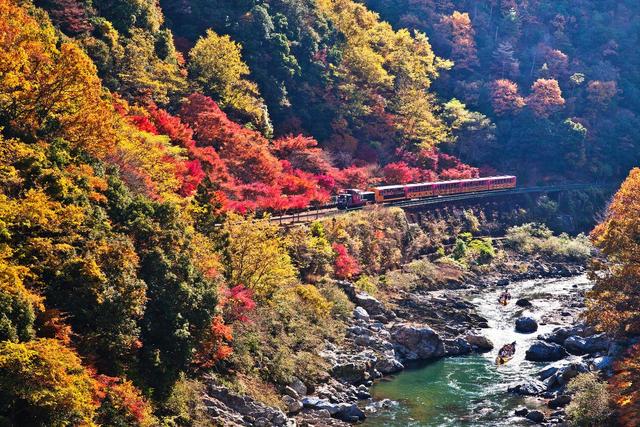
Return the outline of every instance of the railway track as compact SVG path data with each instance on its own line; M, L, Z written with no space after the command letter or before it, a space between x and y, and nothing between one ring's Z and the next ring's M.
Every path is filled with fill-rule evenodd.
M405 209L423 206L434 205L452 202L502 196L541 193L551 193L558 192L613 188L616 184L604 183L582 183L578 184L568 184L544 186L523 187L501 190L486 191L474 193L468 193L444 196L430 197L419 199L404 200L395 202L385 203L381 206L390 207L399 207ZM293 214L274 216L269 219L273 222L276 222L284 226L314 221L320 219L335 217L351 211L360 210L367 207L361 207L345 210L339 210L335 207L335 203L330 205L324 205L314 209Z

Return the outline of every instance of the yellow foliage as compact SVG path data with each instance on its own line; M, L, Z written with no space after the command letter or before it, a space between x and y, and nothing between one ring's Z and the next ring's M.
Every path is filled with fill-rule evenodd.
M433 98L428 92L432 82L438 75L440 70L450 68L453 64L435 56L424 33L416 32L413 36L405 29L395 31L388 23L380 21L378 15L352 0L318 0L318 6L345 38L342 48L343 56L334 73L338 79L341 98L349 100L348 111L342 111L346 115L367 115L373 113L381 104L396 117L396 127L403 134L404 143L418 144L432 146L444 140L446 136L445 127L436 114Z
M0 344L0 382L3 386L3 403L17 409L18 405L38 419L32 420L37 424L55 426L76 425L93 426L96 407L96 384L81 364L79 357L71 350L61 345L59 341L54 339L40 339L24 343L4 342Z
M62 136L74 145L82 145L87 151L95 153L107 150L110 137L113 133L109 117L110 107L102 98L102 88L93 63L74 43L62 42L58 48L53 27L48 23L40 24L22 8L18 6L11 0L0 0L0 114L15 131L29 138L35 138L42 130L54 136Z
M328 317L332 307L332 303L328 301L320 292L317 287L308 284L304 285L302 284L294 286L293 291L317 318Z
M252 217L244 218L236 214L230 214L225 225L225 231L229 236L228 250L230 258L229 271L230 283L237 284L242 284L253 290L258 299L269 299L277 289L295 282L296 272L287 251L288 245L287 239L280 235L278 226L264 219L258 220Z
M253 122L259 125L263 119L264 106L259 97L259 92L256 84L244 78L250 73L249 67L243 62L241 54L241 45L235 42L227 35L220 36L211 30L207 30L206 35L201 37L189 53L189 69L192 77L203 91L217 100L222 108L229 108L248 117Z

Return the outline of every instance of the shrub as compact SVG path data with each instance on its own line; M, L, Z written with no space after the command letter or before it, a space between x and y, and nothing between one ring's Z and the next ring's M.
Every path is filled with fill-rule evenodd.
M591 256L592 246L587 236L580 234L576 237L572 237L564 233L558 236L554 236L552 232L546 225L530 223L519 226L511 227L507 231L505 244L523 254L541 254L555 260L566 261L586 261Z
M202 402L202 398L205 388L203 384L195 380L189 379L183 374L182 374L173 386L169 395L161 408L163 424L167 426L184 426L213 427L214 425L207 415L206 408Z
M572 401L567 407L566 411L570 421L571 425L588 427L604 425L610 414L609 397L609 393L607 389L607 383L598 379L596 375L592 373L583 373L572 379L568 385L568 390L574 394Z
M371 295L376 295L378 292L378 279L374 277L366 275L362 275L354 284L357 289L365 292Z

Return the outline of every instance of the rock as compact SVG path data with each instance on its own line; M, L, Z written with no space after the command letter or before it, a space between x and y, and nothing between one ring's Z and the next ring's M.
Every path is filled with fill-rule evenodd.
M535 361L554 361L562 359L568 355L565 349L559 345L554 343L549 343L541 341L537 341L527 350L525 356L526 360Z
M387 311L383 304L378 300L372 296L365 292L361 291L354 295L353 301L356 305L361 307L370 315L384 315Z
M352 361L348 361L344 363L339 363L333 366L331 370L332 376L348 383L358 383L363 381L369 379L368 370L369 367L366 361L360 360L354 360Z
M502 286L500 287L508 286L510 282L509 279L503 278L505 279L499 279L496 283L497 286Z
M400 371L404 369L404 365L396 359L392 357L387 358L382 358L377 361L375 365L375 369L385 375L393 373Z
M585 338L575 335L569 337L565 340L563 345L570 353L579 355L582 354L591 354L599 352L604 352L608 351L611 342L604 333Z
M358 320L363 320L368 321L370 318L369 314L363 307L359 306L355 308L353 313L353 317Z
M364 412L355 404L344 403L339 405L339 410L335 413L335 417L344 421L351 422L357 422L362 420L366 417Z
M299 393L295 391L292 387L288 386L287 385L284 389L284 392L286 395L295 399L299 399L301 397Z
M571 401L571 397L568 395L559 395L553 399L548 402L547 404L550 408L555 409L568 405Z
M545 391L546 387L542 382L535 380L531 380L530 382L524 383L509 387L508 392L520 395L532 396L536 396Z
M544 369L538 373L538 376L541 381L543 381L552 376L558 371L558 368L552 366Z
M531 410L533 411L529 411L525 417L530 420L536 423L542 423L545 419L544 413L538 410Z
M465 338L468 343L479 351L484 352L492 350L494 347L493 343L487 338L485 336L472 334L468 334Z
M515 324L515 328L517 332L526 333L533 333L538 329L538 325L536 320L530 317L523 316L517 319Z
M601 356L603 357L598 357L594 359L592 363L593 363L594 367L599 370L606 370L610 369L613 365L613 361L614 359L610 356Z
M226 408L233 413L241 414L243 422L241 425L260 426L258 425L273 426L285 426L290 425L290 419L281 411L258 402L247 396L242 396L232 392L221 386L212 383L207 385L207 391L205 399L207 410L212 417L224 425L233 425L235 421L227 419L223 414Z
M357 389L356 394L359 400L360 399L369 399L371 396L367 386L363 385L360 385Z
M562 345L567 338L573 335L583 336L584 331L584 327L579 325L572 327L563 327L555 328L551 333L539 335L538 339L545 341L551 342Z
M313 396L306 396L302 401L303 407L319 410L327 410L331 416L335 415L339 412L341 408L338 404L331 403L328 399L325 399Z
M445 352L447 356L455 356L468 354L472 352L472 347L467 340L461 337L453 339L448 339L444 340Z
M285 395L282 399L286 407L289 414L295 414L301 411L303 407L302 401L295 399L291 396Z
M532 304L528 299L522 298L520 299L519 299L515 302L516 306L523 307L531 307L532 305Z
M439 358L445 354L443 342L439 335L432 329L425 325L405 323L400 323L393 326L391 330L391 338L395 345L396 350L407 360L423 360Z
M529 411L527 408L523 407L516 409L514 413L516 416L520 416L522 417L526 416Z
M290 385L289 383L289 387L295 391L299 396L303 396L307 394L308 390L306 386L299 378L295 377L293 377L293 378Z

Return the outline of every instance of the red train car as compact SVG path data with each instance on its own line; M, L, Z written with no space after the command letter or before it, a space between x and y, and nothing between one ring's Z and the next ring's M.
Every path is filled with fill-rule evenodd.
M338 196L338 209L345 209L359 207L369 203L385 203L430 197L436 197L456 194L471 193L516 188L516 177L509 175L501 176L445 181L417 183L402 185L389 185L373 187L366 191L355 189L347 190Z
M379 203L428 197L467 193L505 189L516 187L516 176L497 176L491 177L433 182L418 183L403 185L395 185L374 187L369 190L374 193L375 202Z

